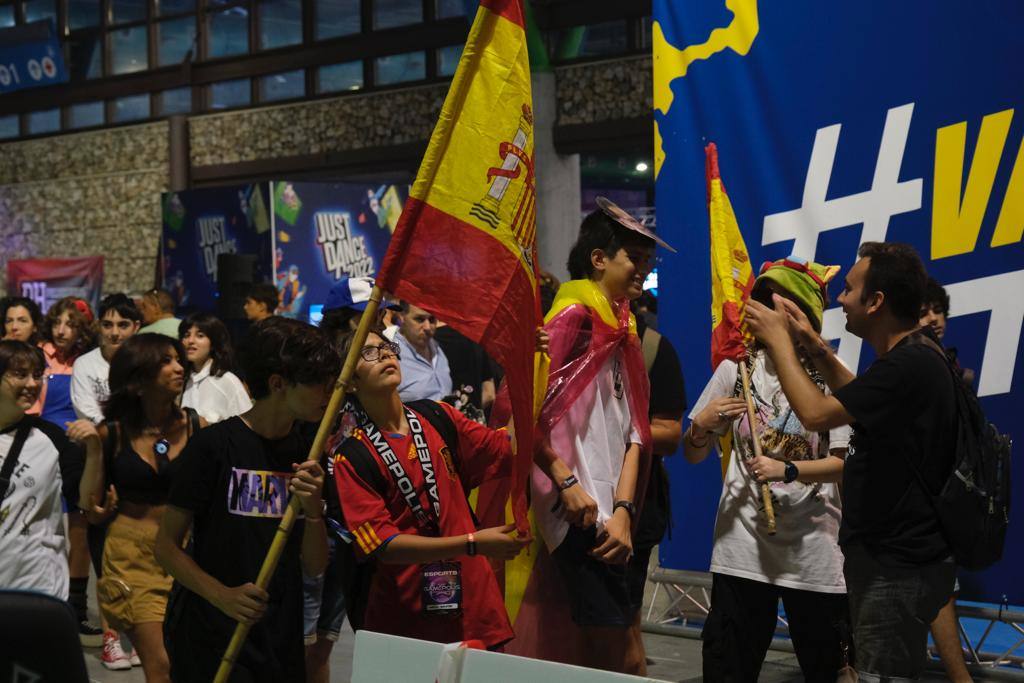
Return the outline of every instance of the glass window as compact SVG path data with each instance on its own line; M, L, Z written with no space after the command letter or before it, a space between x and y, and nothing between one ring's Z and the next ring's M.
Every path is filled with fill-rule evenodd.
M158 58L158 66L181 63L192 48L195 39L196 27L194 18L190 16L179 19L157 22Z
M148 94L142 94L119 98L114 101L113 122L118 123L150 118L150 99Z
M104 103L99 101L72 105L69 109L69 128L81 128L85 127L98 126L104 124Z
M160 95L160 114L165 115L188 113L192 111L192 88L188 86L164 91Z
M46 19L50 19L56 22L56 4L55 0L26 0L23 4L23 9L26 23Z
M147 28L144 24L133 28L112 30L109 34L111 43L111 74L119 74L130 73L144 70L148 68L148 43Z
M33 112L28 115L28 131L29 135L53 132L60 130L60 112L59 108Z
M208 42L207 53L211 58L243 54L249 51L248 10L242 7L237 7L224 11L209 15L208 22Z
M11 115L0 117L0 139L8 139L18 137L19 133L19 118L17 114Z
M414 52L377 58L375 62L375 84L384 85L426 79L425 52Z
M628 26L626 21L613 21L600 24L586 26L583 41L580 47L578 56L596 56L612 54L618 54L628 51Z
M210 85L210 108L215 109L223 109L248 105L251 101L250 83L248 79L231 80Z
M111 0L111 23L118 24L144 20L148 17L147 7L149 0Z
M195 10L195 0L157 0L157 11L160 16L166 16Z
M423 5L422 0L373 0L373 29L383 29L423 22Z
M438 75L443 76L452 76L455 72L462 54L464 45L460 44L438 49L437 54L437 61Z
M302 69L270 75L261 78L260 91L260 100L266 102L299 98L305 96L305 73Z
M436 17L440 19L467 15L467 9L466 0L437 0L436 11ZM477 3L473 2L474 7Z
M67 40L70 48L69 75L72 80L77 80L97 78L102 76L102 38L95 34L76 34Z
M301 43L303 35L302 28L302 5L301 0L262 0L259 7L259 45L261 49L271 49Z
M358 33L361 31L360 0L316 0L315 11L315 38L319 40Z
M324 93L338 92L361 89L363 85L363 64L360 60L320 67L318 71L318 93Z
M15 14L13 5L0 6L0 28L10 27L15 25ZM5 120L10 117L5 117L4 120ZM0 136L2 136L2 132L0 132Z
M68 0L68 24L70 30L98 26L100 22L100 4L99 0Z

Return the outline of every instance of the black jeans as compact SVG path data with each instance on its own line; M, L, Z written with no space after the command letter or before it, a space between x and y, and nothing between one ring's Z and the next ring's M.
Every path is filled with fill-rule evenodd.
M923 672L926 663L928 631L931 623L952 594L956 568L952 561L907 568L882 566L861 545L844 547L844 572L849 593L853 638L857 648L854 664L862 680L871 681L917 680Z
M787 588L714 572L710 611L702 633L703 645L703 678L707 682L752 683L757 681L762 664L775 630L779 598L783 601L797 658L806 681L834 683L843 664L844 633L848 632L848 612L846 595L825 593Z

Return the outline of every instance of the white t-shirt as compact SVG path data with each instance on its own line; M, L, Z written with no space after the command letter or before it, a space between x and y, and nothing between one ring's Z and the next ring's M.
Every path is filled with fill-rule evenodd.
M63 600L68 598L69 576L67 560L67 545L63 525L61 455L66 460L72 455L70 444L59 427L32 416L26 416L33 426L24 444L11 477L11 484L0 508L0 588L41 592ZM15 425L0 433L0 467L9 454L17 431Z
M592 385L580 396L550 433L552 447L559 456L567 459L568 453L559 453L563 449L570 448L575 465L571 468L580 485L598 504L597 524L599 529L612 517L616 489L628 445L642 440L632 427L628 398L627 378L622 369L621 351L616 351L604 364ZM565 538L569 524L558 517L552 509L559 501L557 488L537 486L548 480L546 475L535 467L532 475L534 483L531 507L549 551L554 551Z
M74 409L79 418L88 419L97 424L104 420L101 403L109 397L109 377L110 365L103 356L99 347L77 358L73 366L71 386L71 397Z
M846 593L842 554L837 541L841 515L841 503L837 483L770 482L777 529L773 537L765 531L761 488L743 464L743 458L752 457L752 443L746 414L732 424L733 450L725 477L716 520L710 571L796 589L828 593ZM755 358L751 380L753 387L763 454L780 460L797 462L827 457L829 450L846 449L852 431L846 426L831 430L827 439L804 429L789 405L769 357L762 349ZM721 363L690 413L690 420L716 398L733 396L738 374L738 364L727 359Z
M230 371L218 377L211 374L212 360L207 360L203 368L189 376L182 398L182 406L192 408L210 424L244 413L252 407L252 402L242 382Z

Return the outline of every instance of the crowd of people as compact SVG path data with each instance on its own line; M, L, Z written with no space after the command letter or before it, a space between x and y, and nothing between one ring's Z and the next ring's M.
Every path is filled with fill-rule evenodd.
M273 285L255 285L243 308L252 325L238 341L214 315L199 312L178 320L167 291L107 295L95 312L81 298L61 298L43 315L33 299L7 296L0 307L0 479L8 479L0 515L0 587L40 591L71 603L84 647L102 646L101 662L110 669L143 668L147 681L211 681L236 622L252 626L234 667L239 681L329 681L329 657L347 616L353 627L441 642L472 641L498 651L516 638L496 572L532 541L505 524L481 528L467 495L483 482L509 476L516 446L512 425L494 424L503 372L482 349L411 301L385 305L372 323L323 454L307 461L342 363L369 300L372 281L345 277L330 291L319 328L274 314L280 297ZM957 412L948 363L915 338L942 339L950 301L909 246L889 243L864 243L839 295L849 331L870 343L878 358L861 376L844 366L820 332L836 269L792 257L764 264L745 310L755 342L745 358L722 361L690 410L674 343L656 331L656 302L637 308L660 238L622 212L604 206L585 217L568 261L571 281L540 280L548 316L535 344L551 358L548 391L540 411L530 496L536 525L583 643L577 664L643 675L646 662L639 617L651 553L670 525L671 495L662 459L680 451L690 464L719 452L724 479L713 538L711 607L702 635L705 680L756 681L783 601L799 665L808 681L833 681L856 669L863 680L918 677L924 668L929 624L952 679L969 680L955 626L955 565L929 497L951 473ZM253 583L291 495L299 498L302 512L268 587ZM778 533L765 533L762 486L769 484ZM98 628L87 620L90 570L97 576ZM757 420L751 425L741 380L745 364Z

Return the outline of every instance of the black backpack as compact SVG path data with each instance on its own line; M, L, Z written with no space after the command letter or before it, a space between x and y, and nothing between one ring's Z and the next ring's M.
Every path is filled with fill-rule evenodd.
M1011 483L1010 474L1011 439L988 421L972 388L963 381L959 370L938 343L925 333L918 332L911 335L909 342L926 346L941 356L952 376L956 396L957 422L953 470L937 496L930 492L916 466L912 467L919 483L929 497L938 516L943 535L958 565L969 570L979 570L990 566L1002 557L1009 517Z
M347 615L353 631L362 629L370 586L377 562L373 560L362 562L357 560L350 539L342 537L335 547L335 561L340 574L341 588L344 595ZM382 495L387 491L388 481L381 472L375 457L359 439L349 437L338 446L335 453L345 457L362 480ZM458 453L458 432L452 419L439 404L431 400L421 400L404 404L428 421L442 437L452 454L452 459L456 472L460 472ZM329 508L328 514L336 518L343 528L348 529L339 504Z

